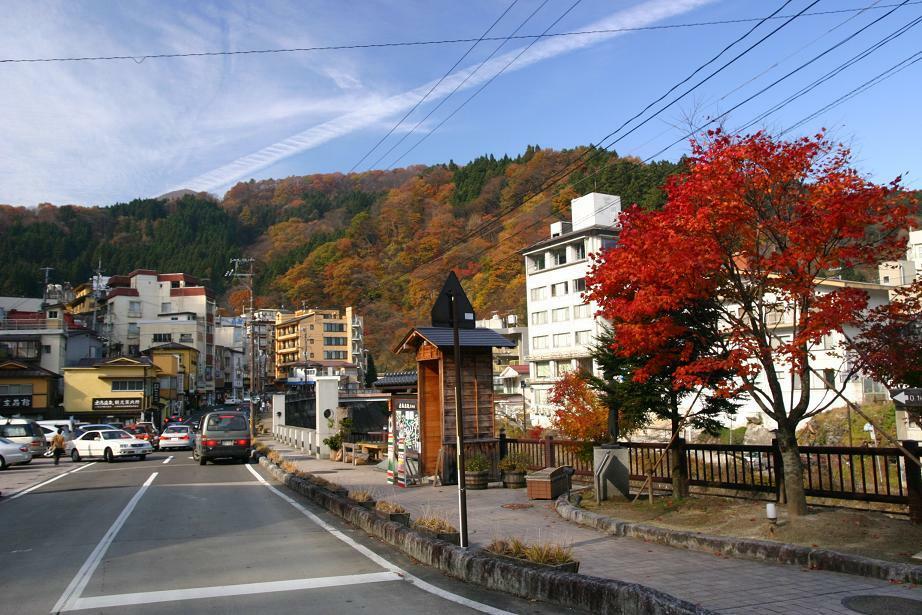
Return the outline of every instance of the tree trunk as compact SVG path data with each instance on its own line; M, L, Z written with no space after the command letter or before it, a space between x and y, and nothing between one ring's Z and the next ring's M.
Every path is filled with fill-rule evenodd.
M688 477L685 447L685 440L676 435L680 427L680 423L678 409L678 400L676 394L670 395L670 405L672 434L675 436L670 452L670 467L672 482L673 496L680 499L688 497L689 493Z
M803 516L808 513L804 486L803 468L796 439L794 428L784 423L779 422L777 438L784 466L784 488L787 502L786 506L789 516Z

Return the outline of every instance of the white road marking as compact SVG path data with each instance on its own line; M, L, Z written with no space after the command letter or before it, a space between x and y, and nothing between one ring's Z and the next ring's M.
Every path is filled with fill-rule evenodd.
M402 580L400 576L391 572L375 573L290 580L207 587L122 594L82 598L75 600L69 610L95 609L141 605L153 603L208 598L220 598L232 596L258 594L353 585Z
M484 604L480 603L450 592L424 581L402 569L354 540L332 526L310 511L301 504L272 485L256 472L251 465L245 466L257 480L278 496L332 535L359 552L386 570L399 575L406 581L429 593L436 595L447 600L490 615L513 615L512 613Z
M159 474L154 471L131 499L79 570L53 608L51 612L56 613L68 610L74 610L73 604L78 600L112 542L136 506L138 502Z
M68 475L78 472L87 467L94 465L97 462L92 462L58 475L50 479L18 492L11 496L2 500L3 501L11 501L16 499L31 492L55 481Z
M161 463L164 464L168 464L173 458L173 456L169 456Z

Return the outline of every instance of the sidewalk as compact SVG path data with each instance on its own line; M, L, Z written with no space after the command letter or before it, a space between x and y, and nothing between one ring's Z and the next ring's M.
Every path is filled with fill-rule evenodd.
M33 459L30 464L10 466L7 470L0 472L0 494L4 500L22 491L49 479L79 467L80 464L74 464L69 457L62 458L59 465L55 466L52 458L38 457Z
M580 573L643 584L716 611L731 614L824 613L855 614L840 603L846 596L874 594L922 600L922 587L894 585L884 581L830 572L805 570L801 567L724 558L645 542L630 538L609 536L562 520L553 509L552 502L528 500L524 489L505 489L467 490L469 533L471 545L484 545L496 537L518 536L530 540L553 541L571 545L576 559L581 562ZM426 510L438 512L457 525L457 488L425 486L401 489L387 484L384 472L372 466L360 466L311 458L268 439L261 439L303 469L350 489L367 489L378 498L398 502L411 513L411 518Z

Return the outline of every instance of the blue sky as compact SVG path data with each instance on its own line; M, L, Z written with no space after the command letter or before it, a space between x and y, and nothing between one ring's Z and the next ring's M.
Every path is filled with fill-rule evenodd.
M188 187L221 195L238 180L349 170L470 47L470 42L441 45L255 55L82 62L0 63L4 117L0 125L0 203L32 206L39 203L104 205ZM403 136L405 141L375 166L386 169L423 136L429 136L396 164L466 161L483 153L518 154L530 143L559 149L597 141L755 24L730 24L552 38L539 41L443 126L434 127L521 51L528 41L509 41L411 135L410 130L501 43L481 42L433 94L358 170L365 170ZM108 2L88 1L8 3L0 27L0 59L201 52L479 37L513 0L311 2ZM865 11L801 17L614 147L619 153L647 158L710 117L716 116L888 11L895 0L821 0L807 12L869 8ZM922 188L922 123L918 119L922 66L921 61L866 92L808 122L789 135L812 133L822 127L854 148L858 167L879 182L904 173L907 185ZM675 24L762 17L781 7L781 1L733 0L583 0L550 31L557 32ZM781 131L922 48L921 24L758 124L772 130ZM914 1L725 118L725 128L735 129L846 60L922 14L922 3ZM490 34L505 37L540 8L519 33L540 34L572 4L570 0L519 0ZM724 56L727 60L782 22L770 20ZM688 150L684 141L658 156L674 160ZM790 16L813 0L792 0L780 13Z

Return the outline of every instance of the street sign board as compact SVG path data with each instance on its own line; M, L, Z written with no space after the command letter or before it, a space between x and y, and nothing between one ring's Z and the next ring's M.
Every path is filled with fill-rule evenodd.
M907 406L922 407L922 388L906 388L904 389L894 389L890 390L890 394L893 401L900 405Z

